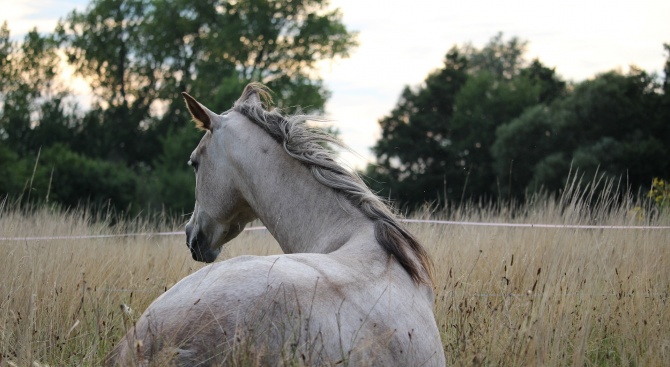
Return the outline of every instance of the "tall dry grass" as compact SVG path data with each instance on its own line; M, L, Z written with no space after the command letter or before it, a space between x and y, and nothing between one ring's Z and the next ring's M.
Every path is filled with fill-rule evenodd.
M449 364L502 366L539 365L664 365L670 358L670 230L639 229L631 230L598 229L479 227L462 225L410 224L410 228L422 241L432 254L436 265L436 291L435 312ZM192 260L181 236L134 236L96 239L0 241L0 366L76 365L97 366L149 303L177 281L202 266ZM670 225L669 216L655 215L627 199L614 200L612 195L589 197L590 193L573 187L570 194L555 200L541 196L523 207L480 207L472 203L432 217L466 221L625 225ZM131 220L112 222L112 218L94 217L86 211L24 210L0 206L0 237L53 236L132 233L181 230L181 222ZM278 246L265 231L246 232L230 244L221 259L245 253L261 254L280 253Z

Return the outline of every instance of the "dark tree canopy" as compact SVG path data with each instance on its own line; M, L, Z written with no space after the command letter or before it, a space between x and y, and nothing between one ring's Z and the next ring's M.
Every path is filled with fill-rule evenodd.
M316 61L346 56L355 43L354 35L343 26L340 11L328 9L328 1L262 0L235 1L137 0L94 0L84 12L71 12L57 27L56 36L78 73L90 80L96 94L99 108L105 111L104 118L119 128L106 142L112 146L104 148L110 158L124 160L132 164L160 151L159 138L172 129L180 129L188 115L182 105L180 93L184 91L202 95L201 100L216 110L222 111L229 108L241 89L250 81L262 81L275 91L277 100L284 106L302 105L317 111L322 110L328 93L317 76Z
M525 42L513 38L505 41L500 33L480 50L469 45L453 48L447 53L443 67L431 73L418 88L405 88L396 106L390 114L379 121L382 131L381 137L373 149L378 161L366 169L369 181L383 196L387 196L410 208L429 202L434 203L458 202L464 199L519 199L540 189L555 191L562 189L570 172L578 172L586 183L596 177L625 178L625 184L634 190L648 186L654 177L670 176L668 141L668 69L662 84L657 76L635 69L625 75L618 72L608 72L571 86L538 60L524 60Z
M259 80L272 88L279 106L289 109L299 104L310 111L321 112L329 95L318 74L318 61L347 57L356 43L354 34L343 25L339 10L331 8L327 0L246 0L242 1L130 0L92 0L84 11L73 11L60 21L52 34L42 35L32 31L23 42L11 42L6 24L0 31L0 94L2 105L0 116L1 156L18 157L20 167L1 162L0 169L15 173L6 185L0 185L0 195L21 196L30 177L26 177L27 167L36 167L35 179L31 181L33 197L45 198L50 189L50 198L71 206L83 202L106 202L110 198L115 207L125 211L132 202L135 211L147 208L187 211L193 204L193 176L185 163L200 134L192 128L180 92L187 91L218 111L228 110L247 82ZM94 94L92 107L84 112L73 103L72 93L65 88L54 90L52 83L58 71L58 52L65 54L66 60L90 85ZM67 182L75 179L65 164L89 169L92 175L110 176L113 167L126 167L118 173L120 186L108 187L91 175L78 187L79 197L70 194L74 184L68 187ZM112 197L113 187L123 188L125 194ZM66 186L49 186L49 178ZM57 154L68 159L56 159L50 154ZM36 166L38 151L41 156Z

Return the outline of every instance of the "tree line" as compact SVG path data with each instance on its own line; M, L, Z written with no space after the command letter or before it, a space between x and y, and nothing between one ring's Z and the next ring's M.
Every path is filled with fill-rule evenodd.
M23 203L43 202L113 208L133 214L147 210L187 213L193 206L194 176L185 163L201 134L188 123L189 117L179 94L188 90L217 112L228 109L248 81L261 81L273 89L278 105L290 112L293 106L302 106L312 112L322 112L329 94L318 74L317 61L347 57L356 44L356 34L344 26L340 12L323 0L247 0L238 2L169 0L93 0L84 11L71 11L48 35L32 30L20 41L13 41L6 23L0 29L0 196ZM648 189L654 177L670 178L670 45L663 45L668 54L663 77L634 68L627 72L609 71L577 83L567 82L539 60L528 60L525 55L526 41L496 35L481 49L471 45L453 46L446 54L443 67L430 73L420 87L405 87L395 108L379 121L383 134L372 149L378 160L362 173L378 193L410 209L426 202L441 203L469 200L521 199L530 192L561 190L570 172L577 172L587 181L599 176L623 178L628 188ZM65 63L91 87L92 106L82 109L72 89L57 78Z
M609 71L577 83L567 82L539 60L528 60L525 56L526 42L517 38L506 40L498 33L481 50L468 45L452 47L446 55L443 67L431 73L419 87L405 88L395 108L379 121L382 131L381 137L372 149L378 161L368 166L365 172L369 182L380 194L410 208L426 203L458 203L464 200L520 200L540 191L555 193L565 188L569 176L578 178L585 184L601 180L613 180L626 190L648 192L655 177L670 178L670 44L662 45L667 55L663 77L632 66L629 72Z
M289 110L299 104L309 111L321 112L329 93L318 76L316 63L321 60L347 57L356 43L356 34L344 27L339 10L333 10L325 0L249 0L232 2L218 1L155 0L92 0L84 11L73 11L59 21L55 30L48 34L30 31L21 42L13 41L6 22L0 29L0 196L20 201L51 201L70 207L85 204L95 207L112 207L120 211L134 213L146 210L190 211L193 205L194 178L185 163L201 135L193 127L180 95L183 91L191 92L216 112L228 110L248 81L261 81L273 90L279 106ZM91 86L93 102L90 108L82 109L69 86L59 83L58 74L62 71L64 62Z

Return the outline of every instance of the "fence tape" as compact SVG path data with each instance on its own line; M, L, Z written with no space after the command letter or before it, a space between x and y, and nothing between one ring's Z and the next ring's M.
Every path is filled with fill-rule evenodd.
M148 237L155 236L162 236L185 235L185 231L179 231L175 232L163 232L141 233L114 234L92 235L83 235L61 236L52 236L30 237L0 237L0 241L32 241L55 240L80 239L96 239L107 238L130 237L137 237L144 236ZM253 227L245 228L244 231L249 231L266 230L265 227L260 226L258 227Z
M402 219L401 222L412 223L437 224L471 226L504 227L535 228L577 229L604 229L623 230L627 229L640 230L669 230L670 226L647 226L599 225L572 225L550 224L507 223L483 222L451 221L438 220ZM57 240L80 239L92 239L149 236L163 236L184 235L183 231L177 232L132 233L122 234L84 235L62 236L21 237L0 237L0 241L42 241ZM260 226L245 228L244 231L251 231L268 230L264 227Z
M426 220L404 219L403 222L410 223L428 223L453 225L476 226L507 227L538 228L548 228L571 229L670 229L670 226L635 226L613 225L577 225L555 224L538 224L516 223L474 222L457 221L435 220Z

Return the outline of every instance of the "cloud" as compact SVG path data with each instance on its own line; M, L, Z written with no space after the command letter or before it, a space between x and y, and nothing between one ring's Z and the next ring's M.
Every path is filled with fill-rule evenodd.
M85 0L52 0L30 1L0 0L0 5L3 15L0 19L7 20L11 34L14 39L21 38L35 27L40 32L51 32L55 29L58 19L63 17L73 10L83 10L88 2Z

